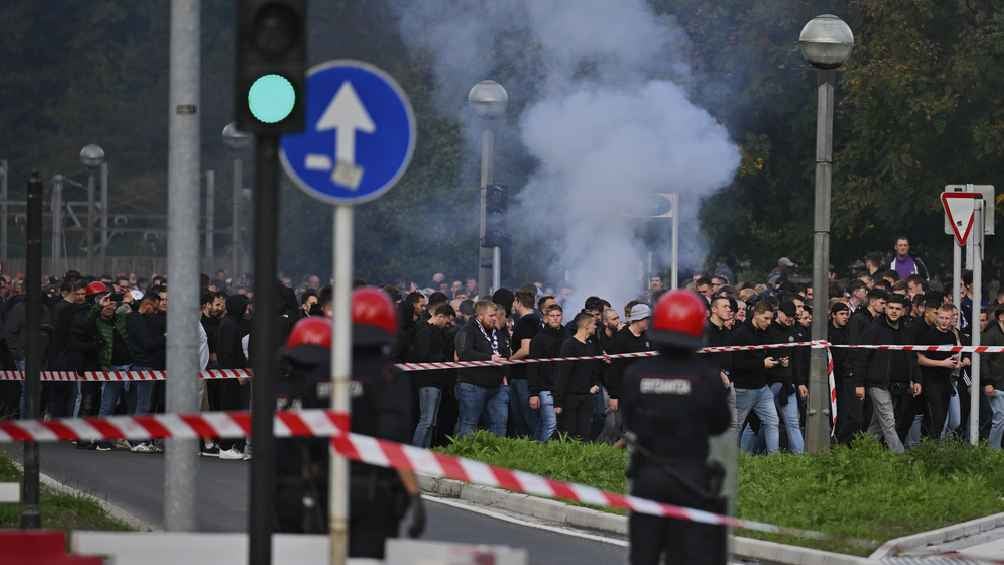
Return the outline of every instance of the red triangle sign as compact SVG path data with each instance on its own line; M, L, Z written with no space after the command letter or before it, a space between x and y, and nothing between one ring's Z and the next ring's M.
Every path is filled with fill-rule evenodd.
M977 199L981 198L981 194L973 192L944 192L941 196L942 203L954 233L959 246L965 246L974 223L975 205Z

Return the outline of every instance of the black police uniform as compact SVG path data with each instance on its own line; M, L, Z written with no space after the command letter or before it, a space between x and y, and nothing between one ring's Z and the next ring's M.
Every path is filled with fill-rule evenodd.
M688 350L662 348L660 357L643 359L630 367L625 375L621 400L625 428L637 436L628 473L631 494L643 498L718 512L725 510L725 503L719 495L721 477L714 477L707 463L709 452L709 437L723 433L730 426L731 414L718 369ZM667 563L726 563L726 530L720 527L662 518L647 514L632 513L629 520L631 565L658 565L665 553Z
M324 439L276 439L277 481L276 511L278 531L289 533L327 533L328 440ZM352 414L351 428L354 433L405 443L411 439L411 384L407 374L391 372L388 359L379 346L357 347L353 349ZM410 498L395 470L353 461L350 465L350 524L349 557L384 558L386 539L398 537L400 525L409 505ZM291 402L304 408L328 408L330 375L329 364L326 358L315 365L293 364L290 380L284 388Z

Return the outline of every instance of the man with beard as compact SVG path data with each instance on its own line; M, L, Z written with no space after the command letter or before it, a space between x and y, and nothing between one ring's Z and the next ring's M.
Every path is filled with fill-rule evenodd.
M536 437L537 412L529 410L529 394L526 365L514 365L509 368L509 381L512 398L510 405L510 430L513 435L523 437ZM520 360L529 357L531 341L541 328L541 319L534 310L534 294L525 290L520 290L515 295L513 304L515 323L511 340L512 360Z
M217 347L219 369L242 369L248 367L248 361L244 353L242 341L246 334L244 319L249 307L249 300L241 295L234 295L226 298L226 313L219 325ZM211 382L208 390L210 406L213 411L228 411L244 409L247 405L247 384L241 379L217 379ZM245 442L240 439L227 439L221 438L218 442L219 448L218 457L223 460L243 460ZM204 452L205 455L217 455L211 452Z
M636 304L629 311L627 325L617 331L610 343L606 352L610 354L638 353L652 350L651 345L646 333L648 329L651 316L651 308L645 304ZM613 360L606 368L604 374L604 384L609 394L608 409L615 414L614 429L607 439L612 442L620 440L622 424L619 409L619 399L621 395L623 378L627 369L639 360L638 358L619 358ZM606 311L617 313L611 308Z

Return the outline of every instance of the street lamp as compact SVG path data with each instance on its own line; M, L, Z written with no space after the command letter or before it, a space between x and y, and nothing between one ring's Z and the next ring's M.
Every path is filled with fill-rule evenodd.
M854 44L853 33L847 24L837 16L826 14L815 17L806 24L799 36L799 47L805 60L817 68L817 82L818 100L816 152L814 231L813 289L814 293L812 335L814 341L828 339L829 283L832 156L834 108L834 88L835 70L843 65L850 55ZM829 446L831 410L827 366L827 351L821 347L811 351L809 409L807 417L807 447L810 453L824 452Z
M236 128L235 123L231 122L222 129L222 139L224 144L230 151L233 158L232 220L232 279L236 282L239 276L240 268L239 220L240 204L242 194L243 172L241 154L251 143L250 135Z
M480 217L481 221L478 277L479 293L484 297L488 288L495 290L501 287L501 248L497 246L486 247L487 223L487 187L494 183L494 131L489 125L491 121L504 115L508 104L509 96L502 84L492 80L483 80L475 85L469 92L468 101L475 112L485 121L481 138L481 177L480 188L481 196Z
M87 190L87 200L88 204L86 221L87 271L93 275L97 275L94 269L93 257L94 245L94 231L95 185L94 170L100 167L101 181L102 229L102 259L105 253L104 246L107 242L107 169L104 150L96 144L87 144L80 150L80 161L87 167L89 172ZM102 260L102 270L105 262Z

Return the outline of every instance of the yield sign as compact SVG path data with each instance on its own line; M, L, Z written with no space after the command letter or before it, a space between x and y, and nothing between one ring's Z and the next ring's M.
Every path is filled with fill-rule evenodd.
M981 194L972 192L944 192L941 196L943 206L959 246L965 246L974 222L975 204L977 200L981 198Z

